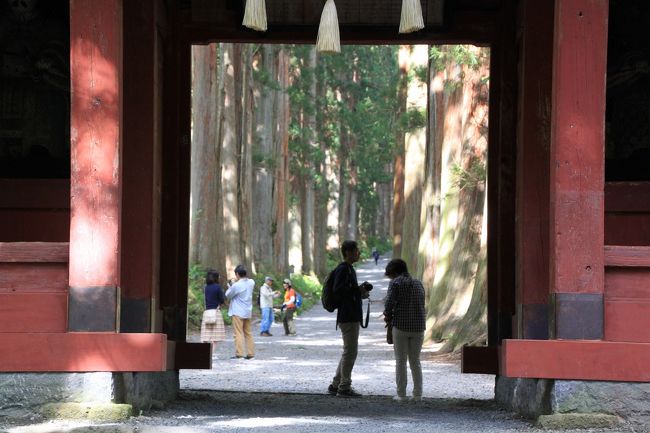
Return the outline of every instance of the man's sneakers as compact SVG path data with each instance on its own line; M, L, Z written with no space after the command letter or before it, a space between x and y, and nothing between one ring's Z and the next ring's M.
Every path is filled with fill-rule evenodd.
M402 396L397 395L392 397L392 400L396 402L405 402L409 399L406 398L408 397Z
M338 389L336 396L338 397L351 398L357 398L362 396L362 394L361 394L352 388L348 388L350 389Z
M270 332L264 331L265 332L261 332L260 335L263 336L268 337L272 337L272 334Z
M331 383L328 387L327 391L329 395L346 398L347 397L360 397L363 395L358 392L352 388L346 389L339 389L333 385Z

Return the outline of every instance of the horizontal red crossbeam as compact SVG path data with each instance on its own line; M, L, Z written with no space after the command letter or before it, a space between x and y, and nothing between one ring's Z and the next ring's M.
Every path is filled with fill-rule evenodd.
M167 339L166 334L132 333L0 333L0 371L5 372L98 372L102 371L123 372L165 371L167 367Z
M501 350L500 368L502 376L511 377L580 380L650 382L650 343L636 343L577 340L504 340Z

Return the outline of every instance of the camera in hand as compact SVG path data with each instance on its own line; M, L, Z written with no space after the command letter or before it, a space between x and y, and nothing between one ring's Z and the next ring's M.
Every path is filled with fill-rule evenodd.
M373 285L370 283L366 281L364 281L359 287L368 292L369 292L373 289Z

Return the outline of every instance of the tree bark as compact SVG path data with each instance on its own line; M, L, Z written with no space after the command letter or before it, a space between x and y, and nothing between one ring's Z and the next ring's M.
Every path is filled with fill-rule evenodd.
M393 258L402 258L403 227L404 219L404 212L405 154L405 135L403 130L399 126L396 130L396 136L395 140L396 148L396 153L394 165L393 196L393 205L391 226L393 251ZM400 119L406 111L406 106L408 87L408 81L409 65L408 61L410 46L400 46L398 59L400 75L398 88L396 118Z
M253 111L252 96L252 54L253 46L249 44L238 44L240 51L240 60L239 64L241 68L237 73L241 95L239 118L241 118L239 140L239 184L238 197L240 229L240 241L243 263L247 265L249 270L255 273L255 265L252 250L252 218L253 214L252 191L253 168L252 163L252 115Z
M190 264L198 264L205 268L219 268L221 264L217 246L221 235L219 221L220 201L220 178L218 134L219 134L218 109L219 84L217 67L218 51L216 43L205 46L192 46L193 76L192 121L193 125L191 159L191 207L190 230Z
M253 246L255 260L265 268L273 268L273 231L272 227L273 217L272 213L273 205L274 162L279 159L274 153L274 138L276 94L269 85L262 83L256 83L255 106L262 108L257 111L256 134L256 148L259 160L254 167L255 178L253 196L255 207L253 214ZM274 45L264 44L262 48L262 56L259 68L274 82L277 78L277 63L276 58L277 50Z
M484 215L486 194L485 181L485 158L487 146L488 88L483 79L488 76L487 49L466 47L482 61L480 67L475 69L452 62L448 63L445 73L446 80L451 80L452 90L443 97L444 104L436 104L436 111L443 112L442 133L434 135L440 142L442 165L440 187L441 201L438 255L434 283L428 302L428 327L425 337L430 340L446 340L444 351L456 350L461 344L484 340L486 332L486 255L486 227ZM434 86L444 93L443 86Z
M402 256L412 273L416 271L418 262L420 235L420 225L422 201L422 195L424 176L426 148L426 125L414 125L409 123L409 128L404 137L405 143L404 196L404 214L402 234ZM414 114L427 110L427 83L415 78L409 80L406 103L408 118L412 119L418 117ZM411 46L408 60L410 69L414 70L427 67L428 61L428 46L424 45Z
M288 149L289 137L288 129L290 114L289 98L287 91L289 84L289 54L283 45L278 52L278 81L280 90L276 91L277 115L277 127L275 139L275 153L277 160L274 179L273 222L273 235L274 267L281 273L286 274L288 267L288 199L289 153Z
M236 92L237 84L235 73L235 65L241 61L238 49L234 49L234 44L223 43L224 95L222 137L222 188L224 223L224 231L223 246L225 253L225 264L228 277L232 274L235 266L241 263L242 259L240 243L239 207L238 203L239 181L238 171L239 167L238 154L239 149L237 135L241 129L237 123L238 114L237 110L240 105L237 101L238 92Z

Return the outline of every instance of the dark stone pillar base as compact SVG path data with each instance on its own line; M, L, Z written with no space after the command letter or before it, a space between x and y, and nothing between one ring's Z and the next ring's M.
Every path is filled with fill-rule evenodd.
M536 418L541 415L574 413L581 414L609 414L618 416L634 423L647 423L650 419L650 383L590 381L578 381L535 379L509 378L496 376L495 397L498 404L505 408L528 418Z
M0 413L9 418L21 418L30 417L42 407L49 404L58 403L107 404L115 403L132 405L134 413L152 408L158 408L175 399L179 389L178 371L162 372L116 373L105 372L79 373L0 373Z

